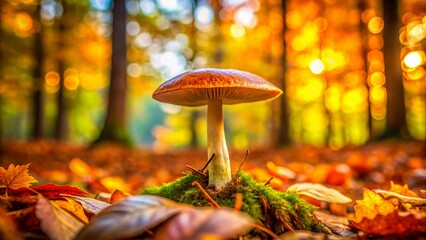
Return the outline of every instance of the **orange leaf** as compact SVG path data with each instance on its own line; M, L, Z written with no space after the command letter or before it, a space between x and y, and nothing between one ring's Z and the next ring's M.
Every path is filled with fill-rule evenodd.
M414 192L410 190L409 189L407 184L403 185L404 186L397 184L393 183L393 181L391 181L391 186L389 190L389 191L400 194L405 196L414 197L418 197L418 195Z
M111 196L109 203L112 204L113 204L121 200L130 196L131 196L130 194L123 192L120 190L118 189L114 191Z
M381 215L376 216L372 219L368 219L364 218L359 222L354 222L353 226L368 235L376 235L383 236L390 235L394 236L401 235L407 236L413 234L426 233L426 217L423 215L418 213L404 212L395 211L385 216Z
M30 164L22 165L17 165L16 167L12 164L10 164L7 170L5 168L1 167L0 168L0 187L3 186L15 190L22 187L28 187L32 184L30 183L38 182L37 180L28 174L28 168Z
M364 189L363 196L363 200L357 200L354 207L355 213L355 222L360 222L364 218L370 219L374 219L378 215L387 215L393 212L398 208L397 203L399 202L392 200L386 200L378 194L377 194L372 191L368 189Z
M65 210L66 210L73 215L83 222L88 224L89 220L85 213L84 209L81 204L80 204L73 200L69 199L65 200L51 200L52 203Z

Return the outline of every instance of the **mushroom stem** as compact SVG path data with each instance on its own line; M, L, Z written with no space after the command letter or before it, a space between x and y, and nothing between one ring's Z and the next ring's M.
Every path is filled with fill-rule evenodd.
M231 180L231 173L230 162L226 142L224 131L223 117L222 106L222 100L218 99L213 100L209 100L208 103L207 130L208 128L207 137L207 143L208 157L210 157L214 152L215 156L209 166L209 184L215 187L215 191L220 189Z

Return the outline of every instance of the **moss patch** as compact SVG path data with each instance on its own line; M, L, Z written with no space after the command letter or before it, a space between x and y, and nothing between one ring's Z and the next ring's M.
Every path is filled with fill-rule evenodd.
M207 178L202 177L190 174L175 181L164 185L160 187L149 187L143 190L141 194L156 195L168 198L180 203L190 204L196 206L209 206L210 204L197 187L192 186L192 182L197 181L205 188L208 193L219 205L223 206L234 207L236 193L241 193L243 196L243 205L241 211L245 212L252 216L255 220L267 228L278 234L291 230L306 230L318 232L322 232L326 231L313 214L315 207L300 198L294 193L290 192L276 191L270 187L256 181L249 175L244 173L240 173L233 180L220 191L217 192L207 188L208 182ZM251 234L265 237L264 233L254 230Z

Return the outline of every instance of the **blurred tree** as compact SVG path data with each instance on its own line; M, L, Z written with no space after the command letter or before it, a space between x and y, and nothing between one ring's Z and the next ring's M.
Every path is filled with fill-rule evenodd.
M192 55L190 59L188 60L190 61L194 64L194 60L197 53L197 30L198 32L196 25L195 12L198 5L198 0L193 0L191 1L192 7L192 12L193 20L191 25L190 34L190 47L192 51ZM200 114L199 110L195 108L191 110L190 121L190 130L191 136L190 147L196 148L199 144L199 142L197 134L197 121Z
M55 121L55 129L54 136L56 140L61 141L65 140L67 137L67 108L65 96L65 68L66 70L65 61L65 56L66 46L65 46L67 30L66 29L66 23L69 17L67 2L68 1L62 0L61 3L63 11L62 15L58 22L58 28L56 32L58 37L57 42L57 47L58 55L57 60L59 76L59 87L56 100L57 108L57 113Z
M126 58L126 16L127 14L125 4L126 1L120 0L114 0L112 14L113 12L112 29L112 49L111 68L108 104L105 123L98 139L94 142L96 143L104 141L110 141L130 146L133 144L127 129L126 122L126 93L127 89Z
M1 20L2 18L3 7L4 1L0 1L0 81L2 81L4 77L3 72L3 65L4 63L3 58L4 60L3 53L4 40L3 35L3 25ZM0 144L3 136L3 119L4 118L0 117ZM3 110L3 97L2 90L0 90L0 114ZM0 151L0 157L1 155L1 149ZM0 115L1 117L1 113Z
M383 136L383 138L390 137L400 136L406 125L406 118L404 102L404 87L403 89L400 61L400 45L399 40L400 18L398 15L398 0L384 0L382 1L384 16L384 34L383 38L385 39L383 48L385 67L385 73L387 81L387 115L386 130Z
M282 18L283 16L281 34L282 46L283 52L282 52L280 64L281 68L280 67L278 86L283 92L283 95L276 102L278 106L278 112L279 120L276 124L275 132L276 136L275 147L282 147L290 144L289 131L289 124L288 105L288 101L286 91L286 78L285 80L287 66L286 53L286 39L285 41L286 23L285 19L286 11L286 1L282 0L281 6L282 8Z
M34 22L37 26L35 33L33 37L33 55L34 59L33 80L33 118L32 139L38 139L43 138L44 126L44 105L45 101L44 92L43 64L44 63L43 40L43 29L42 24L40 20L41 7L41 3L38 5L33 17Z

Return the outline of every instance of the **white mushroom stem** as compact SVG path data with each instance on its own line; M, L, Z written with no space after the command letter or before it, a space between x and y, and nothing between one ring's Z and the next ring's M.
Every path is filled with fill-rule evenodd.
M207 142L208 158L210 158L214 152L215 156L214 158L210 163L208 167L209 169L209 184L215 187L215 191L220 189L231 180L231 172L229 156L227 148L225 136L224 131L223 114L222 109L222 100L218 100L209 100L208 103L207 130L208 128L207 137Z

